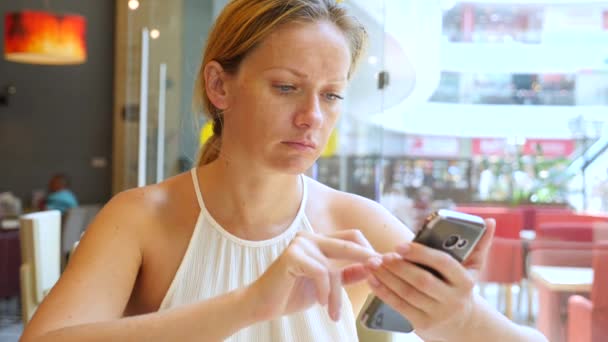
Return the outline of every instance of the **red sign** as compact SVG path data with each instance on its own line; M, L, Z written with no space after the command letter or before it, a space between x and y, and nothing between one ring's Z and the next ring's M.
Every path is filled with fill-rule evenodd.
M496 156L503 156L507 147L507 139L503 138L472 138L472 151L473 155Z
M460 157L460 139L456 137L430 136L413 136L415 135L406 137L406 154L410 156L429 157L449 157L456 158Z
M526 139L524 147L523 153L527 155L532 155L537 153L540 151L544 157L567 157L574 152L575 144L573 140L569 139Z

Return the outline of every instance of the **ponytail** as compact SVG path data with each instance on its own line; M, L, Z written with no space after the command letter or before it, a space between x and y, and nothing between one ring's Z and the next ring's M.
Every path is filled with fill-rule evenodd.
M221 148L222 133L223 123L223 114L220 110L215 110L213 117L214 117L212 125L213 129L213 134L204 144L199 150L199 152L197 160L196 165L200 167L210 163L216 160L219 156Z
M219 155L221 147L221 136L213 134L205 143L201 149L199 150L199 154L197 160L196 165L200 167L210 163L217 159Z

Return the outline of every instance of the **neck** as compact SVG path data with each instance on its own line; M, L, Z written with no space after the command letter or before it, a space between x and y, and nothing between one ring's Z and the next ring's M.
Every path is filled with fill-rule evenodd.
M254 170L250 167L236 164L225 159L219 158L215 161L198 169L199 180L206 208L213 217L225 230L238 237L249 240L262 240L271 238L279 234L286 229L296 215L300 206L302 195L302 188L299 175L291 175L258 170Z

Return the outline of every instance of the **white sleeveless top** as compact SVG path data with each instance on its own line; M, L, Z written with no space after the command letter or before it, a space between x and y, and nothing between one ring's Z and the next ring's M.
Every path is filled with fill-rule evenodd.
M195 170L191 171L193 183L201 210L187 250L166 295L161 304L159 311L197 302L220 295L238 288L245 287L259 278L288 245L298 231L314 232L305 214L307 195L307 182L302 175L302 197L299 210L291 225L282 233L270 239L261 241L250 241L241 239L224 230L209 213L204 204ZM343 288L340 320L336 323L330 319L325 308L317 304L304 311L274 320L257 323L239 331L226 340L231 341L358 341L354 316L348 296ZM201 342L206 336L200 336Z

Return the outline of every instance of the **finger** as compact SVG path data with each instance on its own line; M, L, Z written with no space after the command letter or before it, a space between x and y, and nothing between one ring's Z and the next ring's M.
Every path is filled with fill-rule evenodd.
M406 261L396 254L388 254L383 260L381 269L385 269L401 282L405 282L408 286L401 291L396 288L402 285L392 286L385 284L394 291L403 297L409 295L410 287L416 290L433 302L441 302L451 293L450 288L442 281L428 271L412 263ZM431 304L429 303L423 303L421 298L421 304Z
M427 314L431 312L432 308L436 306L437 302L436 300L426 295L404 280L400 278L393 273L384 265L371 273L379 280L381 284L389 289L403 300L407 302L414 307Z
M371 273L368 277L368 282L374 294L384 302L404 316L407 320L411 322L414 327L418 326L422 322L428 320L428 315L423 312L404 300L390 289L385 286Z
M354 263L339 269L342 270L338 272L341 276L341 283L344 285L348 285L356 283L365 280L369 272L365 265L361 263ZM331 267L330 261L322 254L314 243L309 240L303 240L300 246L310 257L316 260L326 268L329 270Z
M328 311L331 317L334 321L338 321L340 319L340 315L342 298L342 292L341 271L333 271L329 273L330 287L329 300Z
M330 263L326 256L321 252L315 242L307 238L300 239L299 245L305 253L316 260L321 264L327 269L330 269Z
M447 283L453 285L468 285L473 282L470 275L467 273L465 268L454 258L445 252L422 245L418 243L410 243L406 245L401 245L398 249L399 253L405 260L429 267L441 274Z
M347 230L342 230L331 233L326 235L327 237L331 237L354 242L364 247L374 250L374 249L363 233L357 229L351 229Z
M370 271L362 264L358 263L351 265L347 266L342 269L342 285L351 285L357 283L366 279Z
M487 218L489 219L485 219L486 227L486 229L483 235L478 244L479 246L483 246L485 248L489 248L490 245L493 237L495 233L496 225L496 221L492 218Z
M495 219L485 219L486 229L482 237L477 245L471 254L468 260L463 263L467 268L471 268L477 270L481 270L489 250L495 233L496 225Z
M313 280L317 291L317 300L322 305L327 305L330 291L330 282L327 268L322 264L313 258L309 257L309 255L303 253L297 260L296 264L289 272L295 277L307 277Z
M347 260L360 262L364 262L370 258L370 257L378 255L374 250L360 245L357 243L350 241L341 239L322 236L316 236L315 239L318 247L325 256L332 259Z
M326 257L321 253L313 242L307 239L300 239L298 246L305 255L305 257L310 258L315 267L324 270L322 271L318 270L319 274L318 279L312 279L315 281L315 285L318 289L318 302L322 305L328 305L331 291L331 280L329 277L329 263Z
M329 295L331 290L330 285L330 281L327 268L322 265L316 261L311 260L306 263L310 263L313 268L310 276L312 277L316 287L318 296L317 301L318 299L319 304L324 305L328 305Z

